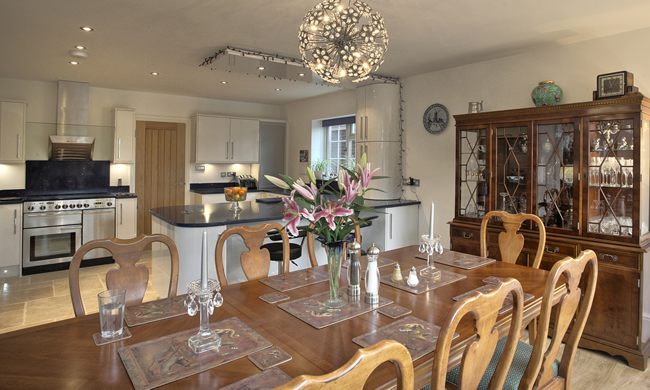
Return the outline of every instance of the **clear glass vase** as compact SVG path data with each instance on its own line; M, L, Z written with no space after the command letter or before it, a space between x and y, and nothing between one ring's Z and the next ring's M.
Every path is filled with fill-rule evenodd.
M323 303L323 305L329 308L339 308L345 306L346 302L341 298L341 294L339 290L340 278L340 272L343 259L344 261L346 241L336 241L338 242L324 243L323 245L327 254L329 277L329 282L330 298Z

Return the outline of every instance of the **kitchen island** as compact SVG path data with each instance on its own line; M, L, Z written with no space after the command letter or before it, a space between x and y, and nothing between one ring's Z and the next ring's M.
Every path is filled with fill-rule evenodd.
M209 277L216 279L215 250L218 238L227 228L242 225L255 226L265 222L277 222L282 224L283 203L265 203L254 201L239 202L242 209L239 213L232 213L229 203L176 206L156 208L149 211L152 216L152 233L168 235L176 244L179 252L179 273L178 294L184 294L190 281L200 279L200 264L202 232L207 231L208 243ZM381 250L389 250L396 246L414 245L418 243L418 213L420 201L389 200L387 201L366 201L366 205L377 209L378 213L363 213L362 217L374 215L379 217L373 221L373 226L362 229L363 244L369 246L374 241ZM226 274L229 283L236 283L246 280L237 259L242 250L247 250L238 235L229 239L224 251ZM159 293L167 291L169 279L169 257L166 250L161 244L155 244L152 252L153 286ZM307 268L310 264L306 248L302 256L291 265L291 271ZM326 264L325 252L319 243L315 247L319 264ZM277 273L276 262L271 262L270 275ZM292 242L300 243L300 239L296 239Z

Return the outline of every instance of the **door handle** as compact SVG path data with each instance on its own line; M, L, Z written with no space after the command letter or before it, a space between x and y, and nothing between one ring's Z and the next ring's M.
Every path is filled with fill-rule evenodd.
M17 134L17 158L20 158L21 140L21 135L19 134Z
M389 239L392 239L393 237L393 218L392 214L388 214L390 218L389 225Z
M14 209L14 236L17 232L17 211L18 210Z
M229 142L226 142L226 155L225 157L227 161L229 158L229 152L228 154L229 146Z
M118 159L122 158L121 157L121 137L118 137Z
M365 116L365 139L367 142L368 138L368 116Z
M235 141L231 142L231 159L234 159L234 142Z
M363 140L363 128L364 130L363 121L364 116L360 116L359 119L359 125L357 129L359 134L359 139L362 140Z
M123 223L123 204L120 204L120 225L124 224Z

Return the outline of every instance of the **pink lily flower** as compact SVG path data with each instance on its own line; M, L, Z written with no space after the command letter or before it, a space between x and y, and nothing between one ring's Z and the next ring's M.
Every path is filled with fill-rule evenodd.
M357 182L353 180L343 186L344 195L340 200L342 203L351 204L353 203L358 193L360 185L361 184Z
M310 182L310 187L301 180L303 179L298 179L293 185L293 187L300 195L309 200L315 200L318 190L314 184Z
M283 220L285 222L287 222L286 227L287 229L292 235L297 236L298 234L297 226L300 221L300 208L297 203L293 199L293 193L290 198L286 197L282 199L286 207Z
M325 207L321 206L321 210L313 214L314 219L318 220L321 218L325 218L329 225L330 229L334 231L336 230L336 226L334 222L334 218L337 217L348 216L353 214L353 210L347 208L337 203L332 202L328 202Z
M364 170L359 164L357 166L359 170L359 173L360 187L364 190L368 188L370 184L370 182L375 174L379 169L380 168L376 168L374 171L370 172L371 166L369 162Z

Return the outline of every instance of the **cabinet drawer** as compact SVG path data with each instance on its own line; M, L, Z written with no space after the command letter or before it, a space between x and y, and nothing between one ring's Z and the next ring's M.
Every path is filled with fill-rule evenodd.
M451 238L451 244L452 250L459 252L466 253L478 256L480 256L480 247L477 241L476 243L470 241L456 238Z
M592 249L596 253L599 264L604 264L636 269L639 267L639 254L614 250L589 246L583 246L580 250Z
M544 249L544 255L551 255L556 256L562 258L566 256L570 256L573 257L577 256L577 245L548 241L547 239ZM534 253L536 251L539 244L539 240L535 239L526 239L524 243L524 248Z
M452 226L451 229L451 236L454 238L462 239L466 240L470 240L478 244L480 237L480 229L476 229L464 227L460 227Z

